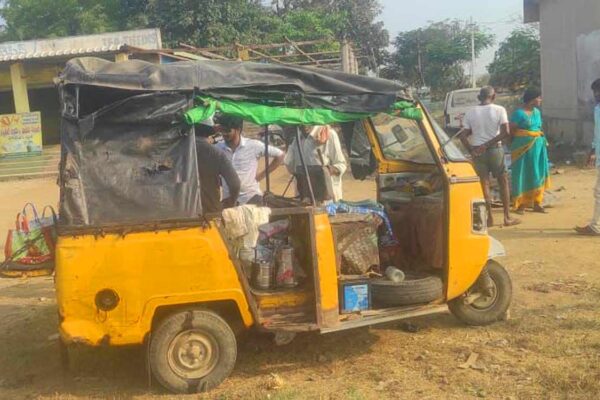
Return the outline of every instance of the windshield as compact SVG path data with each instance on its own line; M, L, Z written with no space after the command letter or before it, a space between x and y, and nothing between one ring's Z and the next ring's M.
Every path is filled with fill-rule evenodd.
M467 107L476 106L479 102L478 98L479 90L475 90L471 91L466 91L456 92L452 93L452 107L457 108L463 108Z
M438 139L447 158L452 161L462 162L463 161L469 161L468 154L461 141L454 135L451 140L448 135L431 116L427 113L430 122Z
M385 159L397 161L408 161L423 164L435 164L435 160L427 144L424 136L421 131L421 127L417 121L397 117L386 114L379 114L371 119L376 132Z

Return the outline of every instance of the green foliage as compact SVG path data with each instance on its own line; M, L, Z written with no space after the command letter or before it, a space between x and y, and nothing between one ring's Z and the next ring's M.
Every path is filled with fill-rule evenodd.
M261 0L5 0L0 7L0 16L6 21L0 32L0 40L25 40L37 38L56 37L152 27L160 28L165 46L175 47L182 43L203 47L231 45L236 42L244 44L258 44L284 42L286 38L296 41L330 38L334 40L348 39L355 42L372 61L371 66L382 63L388 43L388 35L381 22L374 22L382 10L378 0L285 0L266 5ZM314 47L311 51L339 49L338 44L322 47Z
M464 70L464 64L471 60L471 27L456 20L432 23L425 28L400 33L394 40L394 50L384 76L389 78L399 80L414 87L429 86L433 95L438 98L450 90L462 88L467 86L467 77ZM485 49L493 44L493 35L482 31L475 26L475 52L477 57Z
M487 67L490 74L490 84L496 86L508 88L512 90L516 90L528 86L535 86L539 87L541 82L541 74L540 70L541 66L539 33L537 29L530 27L522 27L513 31L509 37L501 43L499 48L496 53L493 62Z
M0 11L0 16L6 21L1 37L5 40L25 40L40 37L56 37L86 33L93 33L105 31L109 23L107 15L104 11L104 4L89 0L9 0Z
M262 6L245 0L230 0L226 1L212 0L148 0L147 9L150 25L161 29L164 43L168 46L173 47L178 46L180 41L201 47L230 45L236 42L243 42L262 43L267 35L278 25Z
M273 0L272 5L277 15L284 16L302 10L313 10L325 18L328 28L332 30L338 40L346 39L354 43L364 57L361 63L365 66L374 69L383 64L388 54L386 50L389 43L389 35L382 22L376 20L383 11L379 0Z

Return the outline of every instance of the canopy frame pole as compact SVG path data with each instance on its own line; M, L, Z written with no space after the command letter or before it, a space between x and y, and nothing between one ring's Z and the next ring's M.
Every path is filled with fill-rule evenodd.
M270 163L269 154L269 124L265 125L264 141L265 149L265 179L266 189L264 194L266 195L270 193L270 178L269 167Z
M76 105L75 106L75 110L76 118L79 119L80 109L80 103L79 105L80 99L80 85L76 85L75 88L75 101Z
M300 143L301 138L300 127L299 125L296 125L296 143L299 154L300 161L306 178L308 187L310 194L312 205L316 207L316 202L312 185L307 165L306 165L303 154L302 147Z

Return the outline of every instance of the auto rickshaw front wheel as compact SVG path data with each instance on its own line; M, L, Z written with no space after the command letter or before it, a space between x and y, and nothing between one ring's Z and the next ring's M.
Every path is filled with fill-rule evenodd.
M475 284L463 295L455 299L451 300L448 304L450 311L460 320L468 325L479 326L488 325L497 321L504 319L511 303L512 295L512 284L510 276L504 267L494 260L489 260Z
M148 356L149 365L153 375L162 386L175 393L192 393L203 392L216 387L229 376L235 365L237 354L237 347L235 335L225 320L212 311L202 310L186 310L172 315L164 319L151 335Z

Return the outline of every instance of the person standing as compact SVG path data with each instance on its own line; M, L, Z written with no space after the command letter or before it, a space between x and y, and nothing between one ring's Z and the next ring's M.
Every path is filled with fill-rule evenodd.
M260 188L259 181L265 178L267 171L265 170L258 172L258 165L259 159L265 155L265 144L257 140L246 138L242 135L243 127L243 119L234 116L222 115L218 121L218 127L224 139L224 143L218 143L217 147L224 151L232 163L241 183L240 194L238 200L238 205L251 204L258 205L262 204L262 192ZM268 146L268 153L271 159L269 163L268 172L271 173L277 169L282 163L285 155L283 151L273 146ZM223 186L223 197L225 202L231 202L231 191L226 182Z
M306 166L323 166L328 169L333 193L333 201L337 202L343 199L342 177L347 169L346 161L342 149L339 137L336 131L328 125L316 126L311 130L306 126L301 127L300 145ZM287 169L291 174L295 175L298 168L302 166L296 140L295 138L288 150L284 161Z
M600 79L597 79L592 85L592 89L596 104L594 111L594 121L595 125L594 130L593 151L591 158L597 170L597 178L596 185L594 190L595 204L593 217L591 221L588 225L581 227L576 227L575 229L578 234L589 236L600 236Z
M210 143L208 138L215 133L212 124L212 120L208 120L195 126L196 142L196 148L201 194L201 200L203 213L212 213L222 211L223 206L227 208L234 206L237 201L240 191L240 180L230 160L223 151ZM229 189L229 197L221 204L221 178Z
M480 177L488 212L488 226L493 226L494 222L491 210L490 173L498 180L501 194L504 212L504 226L518 225L520 221L511 217L510 212L510 194L507 173L504 161L504 151L502 145L502 141L510 136L508 116L504 107L494 104L496 97L495 89L490 86L482 88L478 97L480 104L467 112L463 121L463 131L459 133L461 140L465 146L472 154L475 168L478 175Z
M514 112L511 117L511 130L512 134L511 149L511 162L513 206L517 213L522 214L527 207L532 207L534 212L545 213L546 211L543 205L544 192L550 185L550 173L547 149L548 143L542 131L542 116L539 108L542 102L541 92L534 88L528 88L525 92L523 98L523 105Z

